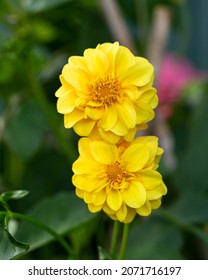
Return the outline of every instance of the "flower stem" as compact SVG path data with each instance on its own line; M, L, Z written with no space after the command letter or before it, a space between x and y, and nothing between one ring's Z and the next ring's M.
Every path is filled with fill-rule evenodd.
M33 218L20 213L12 212L10 210L10 218L15 218L26 221L38 227L48 233L56 239L62 246L66 251L70 257L73 257L74 255L74 253L72 249L68 244L65 239L51 228L49 227L45 224Z
M125 254L127 242L128 235L129 229L129 224L126 223L125 225L124 223L123 232L121 244L120 250L119 254L118 259L123 260L125 258Z
M110 252L110 254L113 259L115 259L117 249L118 241L119 234L120 230L120 225L121 225L119 221L114 221L114 223L112 237Z

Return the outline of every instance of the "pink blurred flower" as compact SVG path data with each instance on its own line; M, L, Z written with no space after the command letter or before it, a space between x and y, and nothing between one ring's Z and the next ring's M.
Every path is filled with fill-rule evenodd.
M161 67L158 78L158 83L157 88L158 86L159 106L159 112L161 113L162 117L167 118L171 116L173 112L172 111L172 105L176 103L180 99L182 90L187 84L197 79L204 77L203 73L195 69L187 59L179 57L173 54L170 54L165 56L163 61Z

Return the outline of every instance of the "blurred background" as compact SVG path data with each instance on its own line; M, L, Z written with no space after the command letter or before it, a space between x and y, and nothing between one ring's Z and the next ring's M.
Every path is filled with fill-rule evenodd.
M78 156L77 147L78 138L72 130L66 130L63 126L63 116L57 113L55 91L60 87L59 76L70 55L82 55L85 48L95 48L98 43L119 41L121 45L128 46L135 55L147 57L155 67L155 84L160 99L155 118L150 124L147 134L153 134L159 136L160 145L165 151L160 167L160 171L168 188L168 193L163 200L163 206L149 217L143 218L137 217L131 225L126 255L126 259L208 259L208 253L208 102L208 30L208 2L204 0L78 0L0 0L0 193L8 191L23 189L28 190L30 194L19 200L11 201L10 206L13 211L27 214L38 219L52 228L66 239L72 247L75 259L95 259L99 257L97 245L105 249L109 245L112 227L112 222L104 214L92 215L81 200L75 197L71 178L72 174L71 166ZM66 259L66 253L53 237L28 223L14 220L9 231L17 240L31 245L29 252L16 258L23 259ZM0 242L0 250L20 245L5 237L4 244Z

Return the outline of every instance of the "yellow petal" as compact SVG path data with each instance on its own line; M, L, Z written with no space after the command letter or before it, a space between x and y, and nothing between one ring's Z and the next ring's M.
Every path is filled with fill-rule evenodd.
M68 61L69 65L73 68L74 67L80 68L86 71L87 66L86 63L86 62L83 56L73 56L69 57Z
M150 104L153 109L155 109L157 107L158 103L159 100L157 95L155 95L151 101Z
M105 202L103 206L103 211L108 215L112 215L116 212L114 211L108 206L106 202Z
M135 209L133 209L129 207L127 207L127 213L126 217L123 221L123 223L128 223L132 222L132 221L136 215L136 213Z
M144 185L146 190L151 190L155 188L160 185L161 185L162 181L162 177L160 173L156 171L152 170L145 170L138 173L141 175L141 179L143 184Z
M93 177L95 178L90 177L90 175L82 174L74 174L72 177L72 182L76 188L90 193L92 192L96 194L106 188L106 187L109 183L106 178L99 178ZM99 171L97 175L98 177L99 175Z
M143 123L136 125L136 129L139 130L144 130L148 128L148 125L146 123Z
M103 51L102 51L98 49L86 49L84 52L84 57L87 64L87 66L91 74L94 75L101 76L107 71L108 67L108 61L106 56Z
M132 102L136 101L139 97L139 92L138 87L131 85L127 86L129 87L123 89L122 92L123 90L123 95L127 97L129 100L129 97L132 101Z
M150 201L151 207L153 209L158 209L160 207L161 203L161 199L157 199L157 200Z
M85 192L84 195L84 202L87 203L92 203L92 193L89 192Z
M142 216L149 216L151 214L152 208L151 210L151 205L149 201L145 201L147 202L141 207L137 209L136 210L137 213Z
M98 206L93 204L94 203L89 203L88 206L88 208L91 213L94 213L98 212L102 209L102 205Z
M77 174L86 174L90 173L97 168L99 168L99 166L95 160L88 158L84 158L80 157L73 163L72 168L73 172Z
M134 141L134 143L140 143L144 144L149 145L148 143L150 142L151 144L155 142L158 144L158 137L154 136L139 136L141 137L137 137ZM153 145L154 147L154 144Z
M119 221L122 222L124 221L127 215L127 208L125 204L123 203L122 205L116 213L116 216Z
M63 76L62 73L59 77L60 80L63 87L67 90L71 90L72 88L72 87L66 80Z
M79 154L84 157L88 157L90 158L92 157L90 151L90 142L89 138L83 137L84 138L80 138L78 144L78 146Z
M119 136L124 136L128 133L128 129L124 123L119 119L118 119L115 125L111 130L112 132Z
M80 121L74 124L73 128L76 133L81 136L88 136L91 132L95 124L95 121L94 120L86 119L81 119Z
M142 102L138 102L137 106L135 106L136 113L137 117L137 121L136 119L137 124L141 124L142 123L147 122L153 119L155 114L154 113L153 109L147 104Z
M63 86L62 86L55 92L55 96L57 97L61 97L67 95L69 95L67 94L71 91L68 89L67 89Z
M154 71L153 67L146 59L139 57L137 57L136 60L136 64L128 68L128 71L121 77L124 84L132 84L140 87L144 86L151 81Z
M139 143L131 145L125 150L125 151L122 156L124 163L125 168L129 171L131 172L135 172L140 170L144 167L148 160L150 154L148 149L143 145Z
M137 129L135 126L132 130L131 128L128 133L123 137L125 141L126 140L127 142L131 142L134 138L136 134L137 130Z
M69 94L59 97L59 98L57 102L57 111L62 114L64 114L71 113L74 109L75 107L76 95L72 93L67 93Z
M65 128L71 128L73 125L84 117L84 113L82 111L78 110L74 109L76 110L74 110L70 113L64 115L64 124Z
M106 43L100 44L95 48L97 48L103 51L106 55L108 59L109 64L108 71L111 71L109 72L114 73L114 63L116 54L119 48L119 43L117 42L113 43L114 44L110 43Z
M120 192L120 191L112 189L111 189L107 195L107 199L106 201L109 207L114 211L116 211L121 207L122 203L122 196Z
M121 137L117 135L110 131L103 131L103 129L99 128L99 134L102 139L107 142L111 144L115 144L119 142L120 138Z
M83 69L75 68L70 67L67 63L63 68L62 73L63 76L66 81L77 90L81 91L85 91L86 87L86 85L89 81L89 77L88 75Z
M121 104L116 104L116 108L118 112L119 118L121 121L121 122L125 124L125 125L128 129L133 128L136 126L136 120L137 118L134 106L131 104L127 102L125 102Z
M97 171L97 179L96 177L96 173L95 173L93 178L86 179L85 189L90 192L93 191L94 193L95 194L99 192L104 191L104 190L109 183L107 180L107 178L99 178L99 169L95 171Z
M117 218L115 214L112 215L110 214L105 213L113 220L117 220Z
M77 189L84 191L86 190L86 184L88 180L89 179L85 176L87 175L80 175L74 174L72 177L72 182L74 186L76 186Z
M74 174L72 177L72 181L74 185L78 189L87 192L91 192L93 191L94 193L102 191L106 186L108 182L106 181L108 180L103 178L99 179L93 179L88 176L85 175L87 174L78 174L80 175Z
M108 131L112 129L114 126L116 122L118 117L118 113L115 106L111 105L111 106L106 107L103 115L101 119L98 124L98 127L102 128L104 131Z
M161 198L161 196L166 194L167 193L167 189L165 185L163 184L161 184L161 185L151 190L148 190L147 193L147 199L150 200L155 200Z
M100 190L101 191L95 193L94 191L92 198L92 201L95 206L102 205L105 203L106 197L106 189L104 189Z
M132 66L135 62L135 56L131 53L129 49L123 46L120 46L117 52L115 59L115 72L117 77L118 77L122 74L125 73L127 68Z
M85 110L86 115L91 119L94 120L100 120L103 116L104 112L104 108L103 107L99 107L95 108L86 107Z
M158 164L160 160L162 153L163 155L164 150L162 148L158 148L157 151L157 153L154 161L154 165L153 169L157 170L156 169L158 168Z
M104 164L109 164L115 162L115 159L116 161L118 155L118 151L115 145L113 145L106 143L103 141L92 141L91 144L91 149L93 157L97 162Z
M157 92L155 88L151 88L149 89L143 93L142 94L139 98L140 101L144 103L150 104L153 109L156 108L157 104L158 106L158 98L156 94L156 92Z
M157 137L155 141L155 138L152 142L151 140L149 141L145 144L148 148L150 152L150 157L148 163L147 161L147 166L150 166L148 165L153 164L154 166L154 161L155 161L158 148L158 140Z
M129 183L129 187L123 190L122 193L123 200L126 204L128 206L132 208L138 208L140 207L145 203L146 199L146 192L144 186L138 181L131 181L133 182Z
M83 199L84 195L84 191L79 189L76 189L75 192L78 197Z

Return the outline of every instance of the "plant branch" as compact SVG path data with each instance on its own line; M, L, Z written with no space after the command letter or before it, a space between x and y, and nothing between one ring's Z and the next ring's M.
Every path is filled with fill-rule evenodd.
M136 47L128 27L121 10L119 6L115 0L99 0L100 5L105 16L106 20L107 23L114 39L119 41L121 44L127 47L135 54L137 53Z
M55 240L57 240L62 246L65 249L69 256L74 256L74 253L72 249L68 244L65 239L51 228L45 224L33 218L26 215L19 213L9 211L10 218L15 218L26 221L32 224L53 236Z
M125 257L126 248L127 244L129 229L129 224L125 223L123 228L123 232L121 244L120 250L119 254L118 259L123 260Z
M120 227L121 225L119 221L114 221L112 236L111 246L110 250L110 254L113 259L115 259L116 255L117 248L119 235L120 231Z

